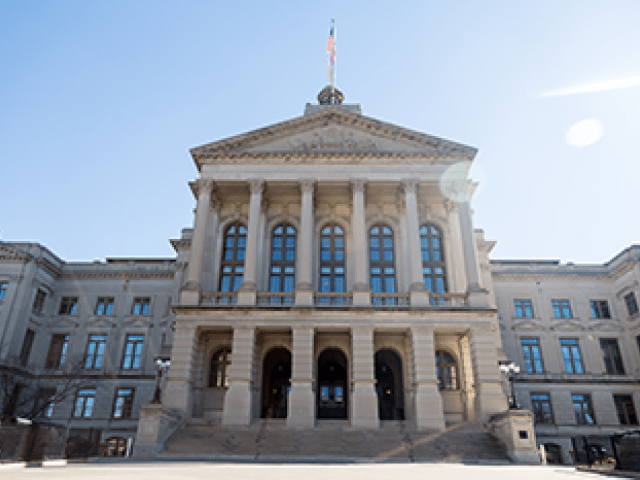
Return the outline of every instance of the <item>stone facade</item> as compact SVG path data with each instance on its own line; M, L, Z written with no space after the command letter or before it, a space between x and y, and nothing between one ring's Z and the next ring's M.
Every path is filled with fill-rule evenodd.
M612 393L629 395L640 405L637 377L640 364L636 342L638 314L627 316L626 297L639 291L638 247L628 249L604 266L567 266L549 262L491 261L488 257L495 243L473 228L469 197L474 187L463 178L444 181L457 171L466 172L476 153L476 149L363 116L358 105L308 105L304 116L190 150L201 177L190 184L197 203L193 227L171 242L177 255L169 259L110 259L101 263L66 263L38 244L4 242L0 243L0 361L22 371L25 396L34 378L45 378L54 386L67 367L56 364L56 343L66 338L66 363L85 361L81 376L93 398L90 411L80 394L53 406L50 419L78 428L101 428L104 438L138 436L140 454L153 454L171 432L191 418L214 418L226 425L247 425L264 416L283 417L290 428L311 428L325 418L345 418L356 429L378 429L382 420L405 420L419 430L443 430L448 423L483 422L507 410L507 387L497 361L509 359L523 366L522 337L540 339L544 371L521 374L516 380L517 398L524 407L532 408L530 392L549 392L554 416L552 424L536 425L538 442L555 443L566 452L573 436L620 429ZM564 375L559 338L578 338L585 373ZM624 374L605 375L598 338L617 339L625 367ZM577 426L570 392L592 396L597 425ZM172 357L160 405L148 405L155 387L155 357ZM590 319L589 300L608 301L611 319ZM551 298L571 301L571 318L554 319ZM535 315L518 317L513 300L532 300ZM122 390L132 390L132 404L122 414Z

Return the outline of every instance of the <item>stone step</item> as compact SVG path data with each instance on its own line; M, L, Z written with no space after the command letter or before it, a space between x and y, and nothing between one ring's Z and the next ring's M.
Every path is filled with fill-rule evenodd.
M191 422L184 428L174 433L165 445L162 456L181 455L215 456L228 455L258 458L262 456L345 458L360 458L378 461L390 460L403 461L447 461L451 462L472 461L496 461L509 462L504 446L480 426L472 424L460 424L448 427L444 432L433 431L429 432L413 430L406 422L389 422L374 430L360 430L351 428L348 421L339 420L319 421L317 427L312 429L288 429L284 421L260 420L247 427L229 427L197 421Z

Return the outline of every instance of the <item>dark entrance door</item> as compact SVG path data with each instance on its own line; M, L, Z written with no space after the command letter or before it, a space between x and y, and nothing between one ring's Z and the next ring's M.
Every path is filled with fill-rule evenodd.
M291 356L289 351L283 348L274 348L268 352L264 359L262 383L262 409L261 414L262 418L287 418L287 400L290 389L291 367Z
M404 408L402 374L402 364L400 358L394 351L388 349L384 349L377 352L375 357L376 363L376 369L377 389L379 409L379 416L380 420L404 420Z
M323 351L319 357L318 362L317 412L317 418L347 419L347 361L346 357L340 350L331 348Z

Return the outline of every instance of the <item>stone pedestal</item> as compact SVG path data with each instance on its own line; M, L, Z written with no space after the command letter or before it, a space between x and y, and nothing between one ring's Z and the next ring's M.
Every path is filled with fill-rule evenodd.
M200 294L199 290L191 290L183 289L180 293L180 304L182 305L195 306L199 306Z
M530 411L521 409L509 410L492 416L485 426L498 438L506 445L508 454L513 462L523 464L540 464L540 459L536 444L533 420L533 415Z
M168 438L178 427L182 418L181 413L175 410L166 407L161 404L147 404L140 407L139 414L138 428L132 456L139 457L155 457L162 448Z
M313 289L295 289L295 306L313 306L314 302L314 293Z
M422 307L430 305L430 299L428 290L424 289L424 285L422 289L410 290L410 305L413 307Z
M242 288L238 290L237 295L236 304L239 306L253 306L256 304L257 292L255 289L242 289Z
M475 388L475 420L481 422L487 421L492 415L503 412L507 409L507 400L502 387L502 380L497 361L497 350L494 333L487 330L474 330L471 334L470 348L472 357Z
M353 294L352 302L354 306L371 306L371 293L369 290L359 291L355 290L351 293Z
M176 410L188 417L190 416L193 408L192 401L193 373L196 353L198 351L197 344L197 335L196 327L192 326L186 326L178 322L174 336L171 358L171 365L169 370L165 389L162 396L162 401L163 405L170 409Z

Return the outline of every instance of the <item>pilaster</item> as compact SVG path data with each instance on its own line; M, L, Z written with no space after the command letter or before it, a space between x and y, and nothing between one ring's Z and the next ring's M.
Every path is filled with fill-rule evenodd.
M291 390L289 395L288 404L288 409L287 426L291 427L306 428L312 428L315 423L315 404L313 390L313 363L314 341L314 330L311 328L293 328L293 344Z
M238 305L255 305L256 301L257 285L258 253L261 222L262 196L265 183L263 179L253 179L248 181L250 188L250 201L247 238L247 246L245 260L245 268L243 282L238 291L237 302Z
M314 180L301 180L299 184L301 192L301 201L300 230L297 244L296 269L296 276L297 280L295 296L295 305L313 306L312 265L312 261L313 257L312 253L313 237L314 213L313 209L315 182Z
M351 406L351 425L355 428L379 428L378 399L375 391L374 360L373 328L353 328L352 333L352 363L353 373L352 377L353 387Z
M417 199L418 181L414 179L407 179L402 182L405 198L406 231L408 243L408 251L407 260L409 264L410 284L409 290L410 294L410 304L413 306L425 306L429 305L429 297L428 292L424 284L422 269L422 260L419 233L419 221Z
M235 328L233 334L233 343L231 355L229 386L224 398L223 415L222 421L223 425L249 425L251 421L251 392L252 368L255 346L255 328Z
M411 342L414 376L414 398L416 429L421 430L432 429L445 430L445 423L442 400L438 387L435 359L434 333L432 329L414 328L411 331Z
M352 218L353 240L353 246L352 251L354 256L355 276L355 280L353 288L353 305L371 305L371 296L367 272L367 240L365 220L365 196L366 180L362 179L352 179L351 183L353 198L353 213Z

